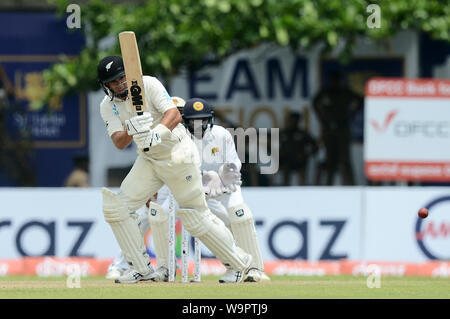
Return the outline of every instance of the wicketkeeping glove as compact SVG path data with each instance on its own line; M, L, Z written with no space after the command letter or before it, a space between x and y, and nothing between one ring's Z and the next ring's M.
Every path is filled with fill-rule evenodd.
M144 133L149 131L153 123L153 119L150 113L149 112L145 112L141 115L135 116L129 119L130 120L125 120L125 123L127 130L128 135L133 136L136 134Z
M224 186L231 192L233 192L237 190L237 186L243 185L242 184L241 178L241 174L239 171L237 167L234 163L224 163L219 169L219 170L218 174Z
M202 179L203 189L205 194L207 198L213 198L218 197L224 194L224 193L228 193L229 191L223 184L217 172L213 171L203 171L202 175Z

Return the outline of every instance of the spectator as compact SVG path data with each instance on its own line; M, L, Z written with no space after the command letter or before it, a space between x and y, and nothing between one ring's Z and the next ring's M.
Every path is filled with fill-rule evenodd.
M339 71L334 71L329 74L328 80L328 85L320 90L313 100L313 106L321 126L321 137L325 147L326 153L326 175L327 185L332 185L334 180L335 175L339 170L341 174L343 185L354 185L354 177L350 154L351 139L350 128L350 120L353 115L363 104L363 99L348 88L343 85L343 76Z
M74 167L73 171L71 173L67 178L63 186L70 187L90 187L89 178L89 156L82 154L78 154L80 155L75 155L73 159Z
M297 173L298 180L297 185L306 185L306 169L309 157L317 153L318 147L316 140L305 130L299 125L301 120L301 114L297 112L290 112L287 117L287 122L285 128L280 131L280 169L283 175L284 185L286 186L290 186L290 178L293 173Z

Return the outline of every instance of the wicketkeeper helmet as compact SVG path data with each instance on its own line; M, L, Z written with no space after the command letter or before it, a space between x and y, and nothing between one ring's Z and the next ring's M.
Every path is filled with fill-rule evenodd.
M208 102L203 99L199 98L193 98L188 100L187 100L183 109L183 113L182 115L184 124L188 129L191 134L194 134L194 122L196 119L200 119L204 120L202 124L202 138L207 128L211 129L214 124L214 112L212 108Z

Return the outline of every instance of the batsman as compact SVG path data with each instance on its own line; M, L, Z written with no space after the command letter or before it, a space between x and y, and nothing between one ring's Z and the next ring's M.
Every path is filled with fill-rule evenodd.
M154 271L147 253L142 235L137 224L130 214L144 205L150 197L154 194L165 184L169 187L180 207L177 213L184 226L192 236L196 237L226 265L241 274L239 282L246 279L246 275L252 263L252 256L235 245L232 234L225 224L208 209L202 185L202 179L199 167L199 155L195 145L180 122L182 118L178 110L164 87L156 77L143 76L142 96L147 108L137 116L129 95L133 95L133 103L138 90L127 84L127 76L121 56L107 56L98 63L98 78L106 94L100 105L100 113L105 123L107 132L117 149L123 149L135 141L138 155L130 171L122 182L117 194L105 188L102 189L104 218L109 224L130 267L123 275L116 279L116 283L135 283L139 281L150 280Z

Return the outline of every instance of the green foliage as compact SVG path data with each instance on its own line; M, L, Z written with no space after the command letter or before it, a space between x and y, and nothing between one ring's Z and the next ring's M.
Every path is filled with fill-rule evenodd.
M110 54L121 54L116 35L121 31L130 30L136 32L144 74L151 74L164 77L169 80L183 68L198 68L206 57L218 63L228 56L240 50L253 47L263 43L271 43L281 46L287 46L296 51L300 48L308 49L319 43L323 43L324 53L328 52L340 44L345 43L341 53L341 59L346 60L350 59L356 37L363 36L378 40L386 39L401 30L416 30L429 33L433 38L450 41L450 7L440 0L249 0L150 0L140 5L128 3L114 4L110 1L92 0L81 6L82 31L86 36L88 43L79 56L72 60L65 59L63 63L57 64L45 72L45 78L50 89L47 98L51 95L98 89L96 78L96 66L100 58ZM367 6L372 3L377 3L381 8L381 28L368 29L366 22L371 12L367 12ZM59 14L63 15L70 0L48 0L59 6ZM113 37L115 44L105 48L104 41L108 37Z

